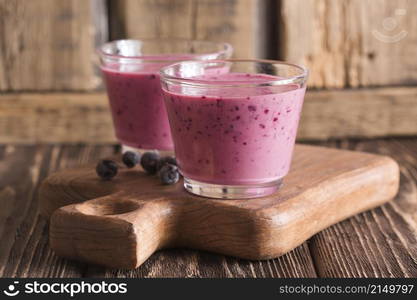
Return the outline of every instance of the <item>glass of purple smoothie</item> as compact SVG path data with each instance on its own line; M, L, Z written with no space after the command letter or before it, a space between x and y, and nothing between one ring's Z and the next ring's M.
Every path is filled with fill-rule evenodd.
M295 140L306 88L308 72L304 67L278 61L256 60L214 60L212 61L185 61L162 68L161 73L162 88L172 133L177 161L184 180L185 189L194 194L214 198L239 199L266 196L278 190L290 167Z
M159 71L163 67L182 60L218 59L229 58L232 52L231 45L224 43L216 43L204 41L195 41L183 39L157 39L153 40L117 40L103 45L98 51L103 75L110 104L116 136L122 146L122 151L132 150L140 152L151 151L158 151L167 154L172 154L173 146L169 125L161 91Z

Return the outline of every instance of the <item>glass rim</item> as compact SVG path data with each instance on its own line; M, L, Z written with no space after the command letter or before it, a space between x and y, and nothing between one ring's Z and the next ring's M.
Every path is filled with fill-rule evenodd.
M147 62L155 62L178 61L178 59L172 58L166 58L167 54L141 55L126 55L116 54L110 53L105 51L105 48L122 41L127 41L150 42L164 42L169 43L178 42L182 42L201 43L214 45L218 46L219 50L205 53L172 53L171 55L185 56L189 55L190 56L187 60L204 57L216 54L230 56L233 50L231 44L224 42L214 42L210 41L193 39L181 38L151 38L147 39L120 39L107 42L98 47L96 51L101 57L105 57L111 59L127 59L131 61L140 60L140 61L144 60Z
M248 87L271 86L278 86L298 83L303 84L305 83L308 77L309 73L308 69L302 65L277 60L257 59L217 59L215 60L190 60L178 62L162 68L159 71L162 81L196 87ZM210 80L187 78L179 76L173 76L168 74L168 70L180 65L195 63L200 64L221 63L225 62L234 63L264 63L274 65L283 65L296 68L300 70L300 74L294 76L281 78L274 80L267 80L255 83L248 83L247 81L243 81L231 84L225 84Z

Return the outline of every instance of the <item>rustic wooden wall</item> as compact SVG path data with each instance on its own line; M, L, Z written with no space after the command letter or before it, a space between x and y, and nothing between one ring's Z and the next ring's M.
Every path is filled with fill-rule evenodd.
M235 57L257 57L258 43L263 43L263 35L259 34L258 27L262 21L257 11L263 7L263 0L141 0L110 0L111 24L111 39L124 38L145 38L168 37L196 39L231 43L235 49Z
M345 0L341 1L327 0L281 0L281 6L278 13L281 21L280 32L280 54L283 59L305 64L312 70L309 83L310 87L327 88L335 88L392 85L408 85L417 83L417 21L416 17L417 9L417 1L399 0Z
M110 39L126 38L178 37L230 42L235 47L235 57L255 57L278 58L306 64L311 70L307 95L299 132L300 139L321 139L345 137L370 137L392 135L417 135L417 88L408 86L417 84L417 18L417 1L395 0L158 0L0 0L0 143L69 142L115 142L106 97L101 88L100 75L95 64L95 47Z
M102 22L106 17L105 0L93 0L89 1L81 0L32 0L28 1L16 0L0 0L0 91L19 91L34 90L39 91L62 90L90 90L95 88L99 85L100 81L94 65L94 54L96 45L107 40L107 22Z

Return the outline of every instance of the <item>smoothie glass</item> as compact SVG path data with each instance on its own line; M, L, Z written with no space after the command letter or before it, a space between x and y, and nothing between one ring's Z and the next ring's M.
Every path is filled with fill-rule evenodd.
M232 51L231 45L224 43L215 43L204 41L196 41L181 39L157 39L153 40L118 40L105 44L98 50L101 64L101 68L106 86L111 109L116 136L122 146L122 151L131 150L140 152L151 151L158 151L167 154L172 154L173 144L161 90L159 72L160 68L179 61L186 60L215 59L230 58Z
M175 147L175 152L186 190L194 194L214 198L250 198L268 195L278 190L284 177L289 170L306 87L308 72L304 67L278 61L256 60L215 60L211 61L185 61L162 68L161 73L162 87Z

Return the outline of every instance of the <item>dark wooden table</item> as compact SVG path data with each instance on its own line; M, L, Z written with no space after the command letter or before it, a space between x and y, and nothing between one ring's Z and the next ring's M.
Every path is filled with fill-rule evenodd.
M134 271L114 270L59 258L48 247L48 230L47 221L39 216L37 194L40 183L49 174L59 169L76 166L110 154L115 150L112 145L35 145L31 146L13 145L0 145L0 277L7 277L417 277L417 138L370 140L345 140L321 143L328 146L391 155L401 165L401 181L400 192L395 200L381 207L348 219L321 232L291 252L277 259L265 261L248 261L209 253L183 249L167 250L161 251L152 256L144 265Z

